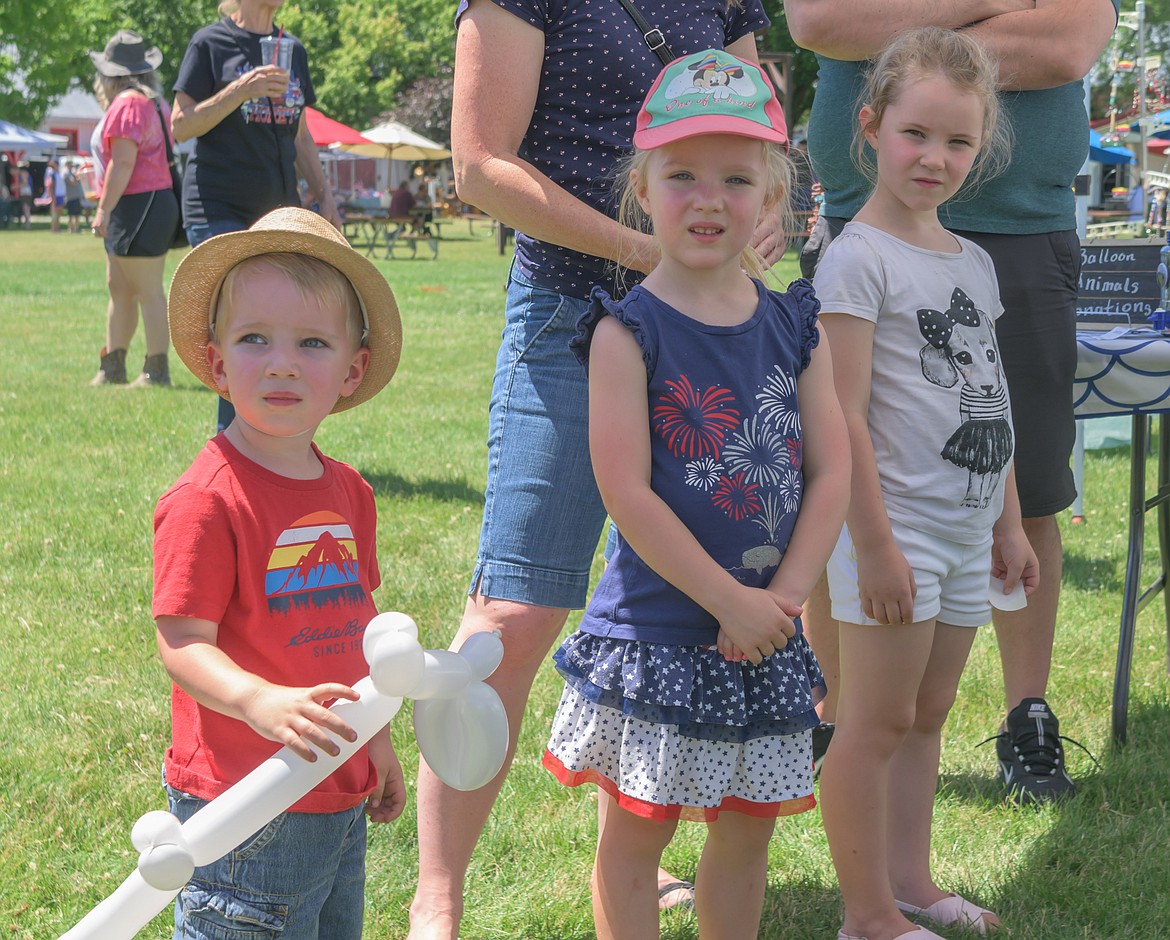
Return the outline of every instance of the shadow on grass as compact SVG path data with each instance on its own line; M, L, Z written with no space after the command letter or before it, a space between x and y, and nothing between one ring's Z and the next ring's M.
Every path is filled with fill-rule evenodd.
M1111 747L1100 759L1101 771L1078 780L1078 798L1052 811L1058 814L1055 826L1022 857L1016 877L1005 885L1001 910L1005 922L1013 924L1013 938L1105 938L1166 936L1170 915L1170 897L1164 887L1170 883L1170 856L1164 849L1170 828L1165 769L1170 763L1170 703L1131 700L1128 745Z
M778 883L773 874L765 895L763 912L758 936L759 940L824 940L835 935L843 917L841 899L835 883L829 886L807 878L781 878ZM667 938L693 938L696 934L680 932L669 934L663 929L663 940Z
M461 503L482 506L484 502L482 489L470 485L464 480L431 480L413 481L394 473L378 472L369 472L359 467L358 470L371 486L376 496L399 498L423 497L440 502Z
M776 879L776 871L771 871L766 892L757 940L823 940L827 937L834 936L843 916L840 895L835 884L829 887L810 879L797 877ZM697 922L694 912L681 909L674 909L662 914L660 940L694 940L697 933Z
M1014 940L1068 939L1099 940L1136 936L1151 938L1170 935L1165 925L1170 922L1170 897L1164 889L1170 882L1170 856L1163 849L1170 832L1165 768L1170 765L1170 702L1131 701L1128 745L1114 745L1097 757L1101 765L1095 768L1087 757L1075 758L1076 747L1069 748L1071 772L1078 786L1077 797L1058 806L1024 807L1018 812L1050 814L1054 822L1044 837L1026 846L1011 863L1012 877L1004 881L995 907ZM1002 800L1002 790L994 777L952 773L939 781L948 794L977 803L995 804Z
M1118 558L1087 557L1066 546L1063 557L1062 583L1067 583L1089 592L1111 591L1120 595L1123 587L1123 567Z

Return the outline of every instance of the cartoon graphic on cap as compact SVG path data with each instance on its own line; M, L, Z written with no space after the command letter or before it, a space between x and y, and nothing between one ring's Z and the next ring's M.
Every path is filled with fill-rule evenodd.
M785 145L788 140L786 121L771 82L758 65L721 50L710 49L677 59L664 68L652 86L637 117L633 144L640 149L650 149L700 134L726 133L740 135Z
M687 66L686 71L675 76L664 93L666 98L676 98L695 93L702 94L709 93L717 100L727 99L735 95L742 98L750 98L756 94L756 87L738 60L722 61L713 53L704 55L700 61Z

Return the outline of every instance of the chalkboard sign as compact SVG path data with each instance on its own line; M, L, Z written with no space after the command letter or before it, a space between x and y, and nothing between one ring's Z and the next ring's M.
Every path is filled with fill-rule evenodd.
M1098 240L1084 243L1081 247L1081 268L1077 306L1078 328L1108 328L1119 325L1149 326L1148 317L1161 304L1161 293L1156 273L1162 241L1133 240Z

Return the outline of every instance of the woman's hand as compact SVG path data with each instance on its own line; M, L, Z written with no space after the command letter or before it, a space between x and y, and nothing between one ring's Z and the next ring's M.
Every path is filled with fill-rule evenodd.
M138 146L134 141L127 138L115 137L110 139L109 164L107 168L102 190L92 226L93 233L103 238L107 236L110 216L120 201L132 174L137 160Z
M753 235L752 246L762 258L767 268L779 261L784 252L785 245L782 219L778 211L774 208L768 208L762 214Z
M232 83L239 92L243 93L243 97L247 99L266 97L271 98L282 97L288 90L290 75L288 71L281 69L275 65L261 66L243 74Z

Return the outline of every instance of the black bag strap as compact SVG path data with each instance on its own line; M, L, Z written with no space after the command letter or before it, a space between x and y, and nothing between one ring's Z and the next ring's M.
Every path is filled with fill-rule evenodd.
M152 97L151 99L162 127L168 165L173 168L177 169L175 162L169 131L159 101L158 97Z
M637 6L630 0L618 0L633 20L642 34L648 48L657 55L663 65L669 64L675 58L666 41L664 34L657 28L651 27Z

